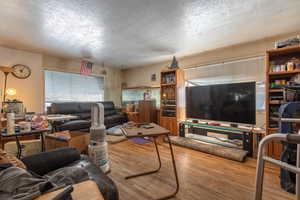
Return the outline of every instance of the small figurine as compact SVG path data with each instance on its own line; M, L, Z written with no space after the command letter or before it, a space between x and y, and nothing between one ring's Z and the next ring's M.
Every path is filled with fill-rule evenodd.
M169 66L169 69L178 69L179 68L178 63L174 55L173 58L170 68Z
M144 100L151 100L151 94L150 90L146 90L148 91L144 92Z

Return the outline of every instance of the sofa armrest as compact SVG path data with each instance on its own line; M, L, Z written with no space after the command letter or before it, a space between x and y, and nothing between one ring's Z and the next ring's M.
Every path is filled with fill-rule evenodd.
M23 158L22 160L25 165L26 165L27 169L41 176L46 174L50 172L65 166L75 161L80 159L80 153L74 148L68 147L64 147L66 148L61 148L52 150L50 151L44 152Z
M105 174L99 167L94 164L93 163L91 159L86 155L81 155L81 160L74 163L73 162L71 166L81 166L85 168L89 175L90 179L96 182L98 186L98 187L102 194L105 200L119 200L119 194L117 186L115 184L112 179Z
M116 112L123 117L124 121L122 122L128 122L128 116L126 112Z

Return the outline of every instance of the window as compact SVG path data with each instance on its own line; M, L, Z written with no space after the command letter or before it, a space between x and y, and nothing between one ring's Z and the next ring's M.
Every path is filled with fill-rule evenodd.
M48 106L52 103L57 102L68 102L77 101L81 102L90 101L104 101L104 77L90 76L83 75L79 74L62 72L45 70L45 96L46 106Z
M156 107L159 108L160 106L160 88L148 88L144 89L124 89L122 92L122 106L125 107L126 107L127 104L132 104L139 103L137 102L144 99L144 92L147 92L145 91L150 90L151 95L151 99L155 99L156 101Z

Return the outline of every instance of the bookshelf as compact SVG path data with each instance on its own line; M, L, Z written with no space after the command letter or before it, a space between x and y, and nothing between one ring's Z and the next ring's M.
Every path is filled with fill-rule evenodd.
M287 85L292 81L295 76L300 75L300 65L293 62L297 59L300 60L300 46L294 46L283 48L270 50L266 52L266 115L266 133L269 134L278 133L278 123L270 118L277 117L278 113L280 107L284 101L284 91L281 86ZM281 143L276 141L269 144L268 150L269 156L276 158L280 157L283 147ZM291 63L294 63L293 67Z
M160 83L161 89L160 115L160 125L167 129L171 131L171 135L178 135L178 125L179 121L184 120L185 116L185 112L183 102L185 97L184 94L184 74L182 70L178 69L174 70L165 70L161 72L161 79Z

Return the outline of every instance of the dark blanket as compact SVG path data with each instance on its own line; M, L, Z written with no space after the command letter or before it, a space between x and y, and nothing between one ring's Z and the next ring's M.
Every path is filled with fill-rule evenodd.
M82 168L68 167L62 168L50 173L43 177L36 175L31 173L26 170L19 168L11 167L0 171L0 200L32 200L46 192L50 192L57 189L64 187L67 185L75 184L89 179L88 173Z

